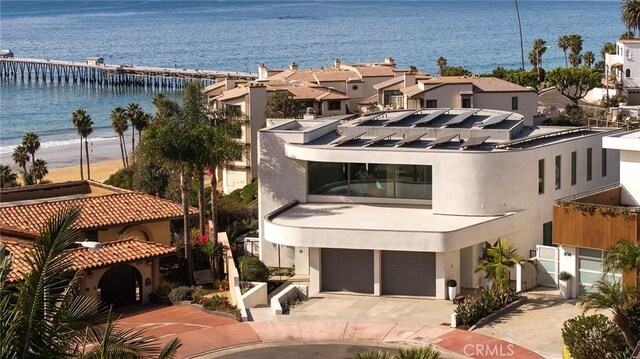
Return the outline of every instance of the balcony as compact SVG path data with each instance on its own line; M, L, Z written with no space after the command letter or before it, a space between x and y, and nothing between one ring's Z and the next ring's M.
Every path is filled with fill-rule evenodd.
M630 206L622 204L622 195L624 188L618 184L560 200L553 207L553 242L560 245L605 250L620 241L624 240L634 243L638 242L640 231L640 206Z

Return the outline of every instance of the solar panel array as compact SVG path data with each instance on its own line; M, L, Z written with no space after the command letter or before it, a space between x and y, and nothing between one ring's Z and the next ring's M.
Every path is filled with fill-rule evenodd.
M375 138L370 140L363 145L365 147L370 146L377 143L389 138L397 133L394 132L392 133L383 134Z
M355 134L348 136L342 136L335 140L329 143L329 145L338 146L345 144L354 140L358 139L365 134L366 134L366 130L365 132Z
M433 147L439 145L450 142L453 138L458 137L459 137L459 134L454 134L456 135L449 135L436 138L434 141L429 144L429 147Z
M401 147L401 146L415 142L419 140L426 135L427 135L428 132L423 132L425 133L422 133L410 136L402 140L401 140L395 144L395 147Z
M493 116L481 122L479 126L484 127L497 124L502 122L508 118L513 113L503 113L505 114L501 114Z
M387 126L401 121L417 113L422 111L421 109L419 110L411 111L400 115L393 118L389 120L382 124L382 126Z
M474 115L480 111L480 109L476 109L478 110L472 110L464 112L460 114L459 114L442 125L445 126L449 126L461 123L470 117Z
M431 113L425 117L419 120L412 124L412 127L416 127L416 126L421 124L425 124L434 120L438 117L446 113L452 109L450 108L446 109L435 111Z
M486 140L490 138L490 136L482 136L480 137L476 137L470 138L461 145L460 144L460 148L464 149L472 147L476 147L482 145Z

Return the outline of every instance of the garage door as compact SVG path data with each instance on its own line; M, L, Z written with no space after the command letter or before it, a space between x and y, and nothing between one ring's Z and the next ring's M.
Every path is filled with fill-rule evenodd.
M435 296L435 253L430 252L381 251L382 283L382 294L399 295Z
M373 276L373 250L328 249L321 249L322 291L343 291L373 294L374 281Z

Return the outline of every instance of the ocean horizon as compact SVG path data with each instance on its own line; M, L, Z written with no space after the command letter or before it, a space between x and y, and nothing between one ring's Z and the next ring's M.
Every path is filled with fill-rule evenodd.
M476 73L486 73L498 66L514 68L520 67L520 46L515 8L511 0L419 1L217 1L213 2L139 1L2 1L0 15L0 48L13 50L16 57L47 58L59 60L82 61L88 56L99 55L108 63L116 64L255 72L262 61L272 68L284 68L294 61L301 67L331 66L333 58L340 58L343 63L381 61L387 56L393 57L400 68L413 65L429 73L437 72L435 61L440 56L447 58L449 64L463 66ZM114 138L108 114L115 107L137 101L145 111L153 111L151 100L155 92L142 89L121 89L73 84L38 83L4 80L0 82L0 154L3 160L20 141L25 132L38 132L47 151L77 143L78 139L70 120L73 109L85 107L95 123L91 140L96 143ZM526 55L534 39L544 38L549 47L543 58L543 66L548 69L564 65L564 54L555 44L558 36L573 33L581 34L584 40L584 51L592 51L598 56L603 43L616 40L625 29L619 19L619 1L519 1ZM179 93L170 91L167 95L177 98ZM117 145L114 158L120 155Z

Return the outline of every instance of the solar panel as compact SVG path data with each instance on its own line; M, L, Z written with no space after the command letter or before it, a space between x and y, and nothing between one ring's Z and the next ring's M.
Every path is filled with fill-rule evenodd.
M442 125L444 126L448 126L458 124L464 121L475 114L481 110L478 109L476 110L472 110L464 112L460 114L459 114Z
M499 115L493 116L481 122L480 125L482 127L493 125L500 123L508 118L512 113L505 113Z
M363 145L364 146L366 147L374 144L384 140L396 134L395 132L393 133L389 133L381 135L371 140L370 140Z
M414 110L416 111L412 111L404 113L389 120L382 124L382 126L387 126L391 124L399 122L407 118L408 117L413 115L423 110Z
M401 140L395 144L395 147L399 147L407 144L412 143L417 141L424 136L427 135L428 132L423 132L425 133L422 133L410 136L402 140Z
M479 137L476 137L470 138L463 144L460 147L464 149L472 147L476 147L481 145L491 136L483 136Z
M342 136L335 140L328 144L335 146L339 146L347 143L359 138L365 134L367 133L365 132L361 132L363 133L359 133L347 136Z
M459 136L459 134L454 134L456 135L449 135L436 138L434 141L429 144L429 148L442 144L450 142L451 140L457 136Z
M431 113L424 118L419 120L414 123L413 123L412 127L416 127L418 125L427 123L446 113L452 109L450 108L446 109L435 111Z

